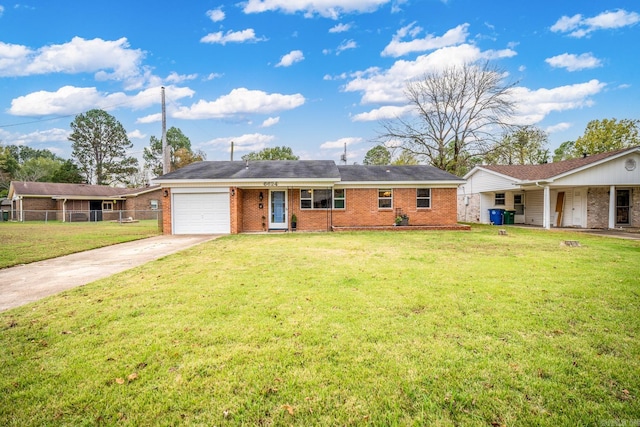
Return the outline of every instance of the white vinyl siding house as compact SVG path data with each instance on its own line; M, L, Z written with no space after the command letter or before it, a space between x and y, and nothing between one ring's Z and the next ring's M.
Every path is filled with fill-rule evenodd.
M515 223L546 227L613 228L623 226L640 227L640 146L561 162L540 165L499 165L477 166L465 176L466 183L458 189L458 220L462 222L490 223L489 210L498 208L520 212L515 217ZM502 201L501 194L504 194L504 205L495 204ZM522 203L516 206L516 200Z

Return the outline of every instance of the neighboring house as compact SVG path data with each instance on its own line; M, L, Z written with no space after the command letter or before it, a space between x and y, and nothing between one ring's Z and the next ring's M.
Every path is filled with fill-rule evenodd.
M458 220L462 222L490 223L490 210L503 209L515 211L514 222L545 227L571 227L594 228L640 227L640 146L558 162L538 165L495 165L474 167L465 177L466 183L458 188Z
M165 234L184 234L235 233L284 230L292 229L292 219L295 214L297 231L320 231L371 228L392 228L398 216L407 215L410 228L467 228L457 225L456 212L456 190L462 179L434 167L421 165L411 166L338 166L332 161L205 161L192 164L154 180L161 185L164 197L163 228Z
M10 209L10 219L20 221L40 220L83 221L122 220L122 217L138 219L148 219L152 217L152 211L161 209L161 194L159 186L152 186L134 189L128 188L119 188L97 185L37 182L11 181L7 200L11 202Z

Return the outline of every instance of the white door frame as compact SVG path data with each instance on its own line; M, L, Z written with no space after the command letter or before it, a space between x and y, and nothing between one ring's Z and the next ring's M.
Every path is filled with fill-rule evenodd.
M517 224L524 224L525 222L525 212L526 206L525 208L526 201L524 192L517 192L513 194L514 200L514 210L516 210L516 213L514 215L514 223ZM521 196L522 214L518 214L517 211L515 201L515 197L517 196Z
M586 197L588 192L586 187L579 187L573 189L572 194L572 218L571 225L575 227L586 227ZM579 199L579 204L577 199L576 194L577 192Z
M268 229L288 229L288 205L287 190L269 190L268 225ZM283 208L284 210L283 214L283 218L274 218L274 203L273 194L279 192L283 193L283 198L284 204ZM283 219L285 221L280 223L279 219ZM277 210L275 213L278 214Z

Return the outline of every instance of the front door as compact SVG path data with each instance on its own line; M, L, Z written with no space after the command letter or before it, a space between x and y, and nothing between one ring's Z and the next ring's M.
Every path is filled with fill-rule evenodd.
M514 217L514 223L521 224L525 223L525 204L524 206L525 201L524 197L525 197L523 193L515 193L514 196L514 208L515 212Z
M578 189L573 192L572 217L572 226L579 227L583 227L583 197L584 189Z
M274 190L270 192L269 215L269 229L288 229L287 212L287 206L286 191L280 190Z
M616 225L630 225L630 190L616 190Z

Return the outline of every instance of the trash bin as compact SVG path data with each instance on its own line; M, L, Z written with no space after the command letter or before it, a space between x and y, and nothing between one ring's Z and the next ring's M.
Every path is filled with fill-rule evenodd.
M502 225L503 223L503 215L504 209L489 209L490 220L493 225Z
M505 210L503 214L503 223L506 225L513 225L514 223L515 210Z
M5 222L9 220L9 212L7 211L3 211L2 214L3 221L5 221Z

